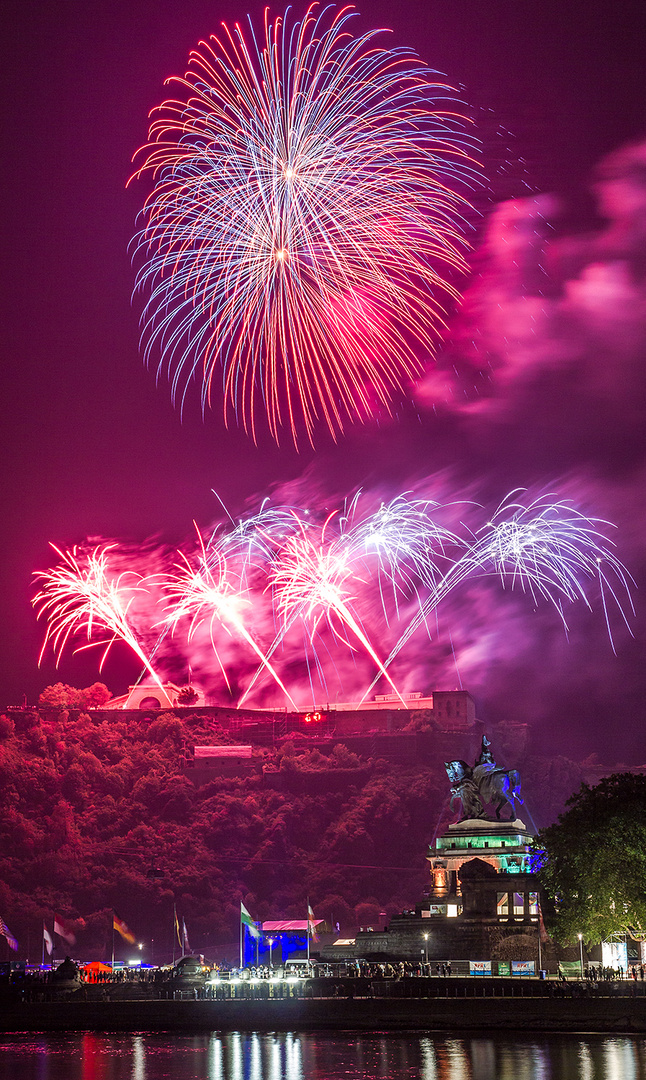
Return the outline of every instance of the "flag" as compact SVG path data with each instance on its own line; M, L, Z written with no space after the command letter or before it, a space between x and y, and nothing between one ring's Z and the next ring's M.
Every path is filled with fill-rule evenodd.
M18 949L18 942L12 934L2 919L0 917L0 935L4 936L10 948L16 952Z
M74 945L76 942L76 938L72 928L72 923L55 914L54 917L54 933L63 938L70 945Z
M125 941L130 944L134 944L135 940L135 936L124 921L118 918L118 916L113 911L113 929L116 930Z
M175 906L174 908L174 920L175 930L178 942L181 947L182 941L177 914Z
M319 941L314 922L314 915L313 911L311 907L308 902L308 933L310 936L312 941L317 942Z
M242 902L240 905L241 912L240 916L242 925L247 928L252 937L257 938L261 937L258 929L255 925L249 913Z
M185 920L183 917L182 924L182 929L183 947L187 952L191 952Z
M45 947L47 952L51 957L53 950L53 940L44 922L43 924L43 936Z

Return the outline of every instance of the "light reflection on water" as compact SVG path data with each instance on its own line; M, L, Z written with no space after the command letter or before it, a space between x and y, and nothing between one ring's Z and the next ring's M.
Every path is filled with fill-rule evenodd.
M540 1035L532 1036L431 1036L345 1033L335 1034L247 1034L207 1035L131 1034L0 1035L0 1080L646 1080L646 1038L629 1036Z

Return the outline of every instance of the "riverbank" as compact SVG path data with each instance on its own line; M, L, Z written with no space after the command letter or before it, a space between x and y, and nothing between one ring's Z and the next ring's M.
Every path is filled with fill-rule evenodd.
M0 1030L5 1032L68 1031L134 1032L151 1031L389 1031L463 1031L504 1030L556 1032L646 1033L646 998L617 998L585 999L557 999L526 997L508 998L357 999L341 1000L333 998L306 999L226 1000L173 1001L167 1000L110 1002L68 1001L7 1004L0 1012Z

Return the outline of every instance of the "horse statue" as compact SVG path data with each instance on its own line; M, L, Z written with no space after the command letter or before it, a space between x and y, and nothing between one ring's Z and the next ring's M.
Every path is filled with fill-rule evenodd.
M456 799L460 799L462 806L462 815L459 820L479 819L485 817L485 811L478 792L478 788L473 778L473 771L467 763L461 760L455 760L450 762L445 762L445 766L451 785L451 810Z
M484 806L489 804L495 807L497 820L501 820L501 811L506 805L510 807L512 821L516 816L515 802L522 805L523 801L520 795L520 773L516 770L505 770L497 766L490 748L492 743L483 735L480 754L473 768L461 760L445 763L446 771L452 786L451 807L456 797L461 799L463 811L462 821L472 818L488 819Z

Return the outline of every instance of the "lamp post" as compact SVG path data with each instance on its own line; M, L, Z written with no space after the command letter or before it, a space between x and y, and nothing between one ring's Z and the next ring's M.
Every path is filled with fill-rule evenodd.
M270 969L273 969L273 950L274 938L269 936L268 941L270 952Z
M428 966L428 939L429 935L426 931L423 936L424 936L425 944L425 962Z
M576 936L578 936L580 951L580 968L581 978L583 981L584 975L583 952L582 940L584 936L580 933Z

